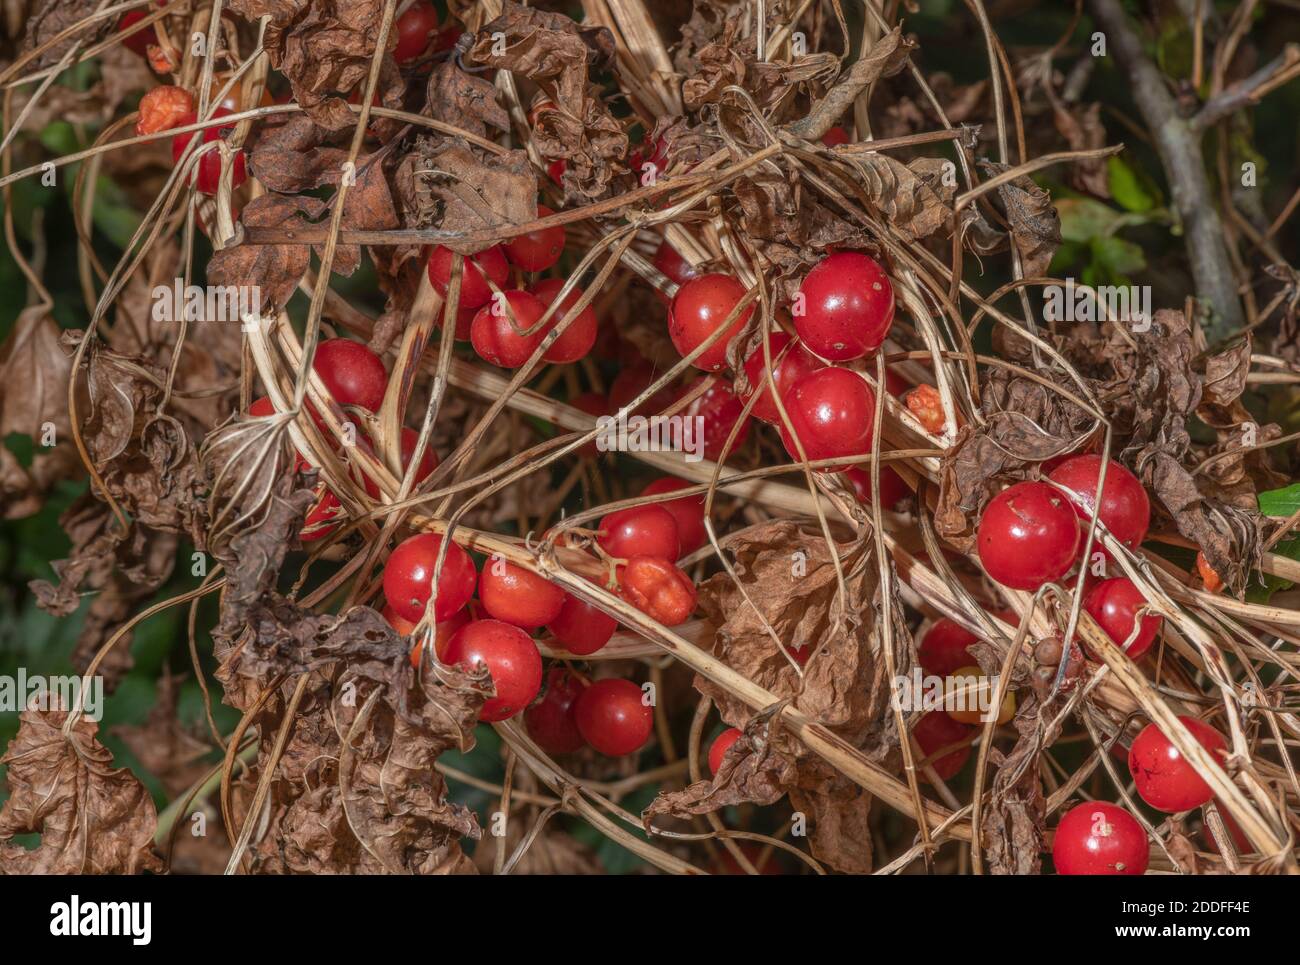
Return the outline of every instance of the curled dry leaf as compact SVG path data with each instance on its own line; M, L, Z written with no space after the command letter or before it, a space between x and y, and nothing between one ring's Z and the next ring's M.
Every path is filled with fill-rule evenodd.
M862 544L838 544L849 595L844 613L835 601L837 582L825 542L815 523L778 520L753 527L731 544L737 576L752 605L725 573L711 578L700 586L700 608L716 631L714 656L827 727L874 759L883 759L895 750L898 742L885 713L890 686L870 617L876 579ZM712 782L702 782L655 802L646 815L702 813L745 800L770 804L783 790L810 816L810 839L815 855L843 871L860 871L871 868L870 837L862 838L870 798L807 751L802 744L775 726L758 731L747 706L727 691L697 675L695 688L714 701L724 722L746 730ZM801 681L762 624L765 618L782 641L810 652ZM895 623L894 644L899 654L909 651L905 625Z
M21 713L19 730L0 762L6 765L10 795L0 811L0 870L7 874L130 874L161 870L161 862L151 850L157 823L156 809L148 792L127 768L112 768L112 754L95 738L99 725L82 715L65 737L63 729L68 713L63 710L26 710ZM39 833L41 843L31 851L11 840L17 834Z
M39 510L49 489L60 479L72 474L79 462L72 444L67 402L67 388L72 369L71 358L60 343L60 329L46 306L34 305L21 311L0 351L0 384L6 388L0 395L0 441L14 433L31 439L35 453L30 466L24 467L7 445L0 445L0 495L5 518L22 518ZM55 444L53 448L46 447L51 438Z
M557 110L541 112L533 131L534 144L547 160L563 158L567 164L563 177L566 188L592 199L604 196L615 176L623 172L629 142L622 126L602 100L599 89L588 80L591 67L611 68L615 42L607 27L580 26L563 14L540 10L507 0L500 16L482 27L464 59L475 64L504 69L537 83L551 98Z
M537 218L537 181L526 154L519 150L488 156L459 138L422 137L400 164L397 178L404 213L420 225L455 232L473 232L505 225L525 224ZM446 246L470 256L491 244L451 241Z
M1053 256L1062 243L1060 218L1052 202L1049 192L1039 187L1026 175L1020 175L996 189L1008 224L1012 243L1021 258L1024 276L1028 278L1044 276ZM1011 169L1009 165L984 161L980 164L991 177Z
M265 41L271 64L289 80L295 100L317 125L332 131L351 130L356 118L341 96L364 87L378 40L384 4L369 0L231 0L229 9L254 23L265 16L270 18ZM378 89L383 107L401 109L404 85L390 52L382 57ZM389 43L396 43L395 32L390 30Z

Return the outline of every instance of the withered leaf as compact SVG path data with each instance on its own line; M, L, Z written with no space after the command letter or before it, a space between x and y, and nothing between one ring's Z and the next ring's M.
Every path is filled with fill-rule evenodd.
M44 3L34 5L26 26L22 49L25 54L40 47L67 29L89 18L101 4L98 0L50 0ZM102 18L88 24L68 38L46 50L25 66L28 71L37 70L57 64L74 44L80 44L83 49L107 35L113 28L114 20Z
M309 246L295 244L273 245L256 245L244 243L214 252L208 264L208 280L215 285L254 287L260 290L262 311L267 314L284 307L296 289L310 262ZM287 229L302 229L309 226L303 215L314 220L324 212L324 203L312 197L266 194L251 201L242 211L241 220L248 227L279 227Z
M447 231L472 232L508 224L524 224L536 219L536 177L525 153L517 150L485 159L462 138L421 138L417 147L402 163L405 173L399 172L398 181L402 185L404 204L420 218L418 225L433 224ZM447 246L466 255L474 254L486 244L448 241Z
M495 86L484 77L464 71L454 57L436 65L431 73L427 88L428 99L427 110L434 119L460 128L480 137L487 137L491 130L509 131L509 115L496 99L497 93Z
M1050 193L1037 185L1025 174L997 187L997 194L1001 201L1010 229L1011 240L1022 261L1025 277L1039 277L1046 274L1049 263L1062 242L1060 217L1052 203ZM1009 170L1009 165L985 161L980 164L993 176Z
M82 715L65 737L63 728L68 712L59 710L21 712L19 730L0 763L6 764L10 795L0 813L0 870L7 874L130 874L161 870L161 863L151 850L158 817L150 794L127 768L112 768L112 755L95 737L99 725ZM10 841L16 834L38 833L42 842L32 851Z
M953 188L946 186L942 172L944 162L940 159L921 158L906 165L885 154L857 154L848 157L861 174L862 182L872 202L904 239L914 241L928 237L951 223Z

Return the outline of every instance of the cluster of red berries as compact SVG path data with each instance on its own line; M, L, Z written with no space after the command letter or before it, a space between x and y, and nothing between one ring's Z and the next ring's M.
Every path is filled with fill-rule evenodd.
M1031 592L1066 575L1079 560L1084 541L1084 526L1093 516L1103 459L1094 453L1069 457L1050 470L1047 481L1025 481L1010 486L992 499L981 517L977 534L979 558L990 577L1005 586ZM1147 602L1136 586L1125 576L1096 582L1089 590L1082 605L1118 646L1133 638L1126 651L1135 660L1151 647L1163 619L1157 615L1136 616ZM1136 551L1145 537L1150 523L1150 504L1143 485L1127 468L1109 460L1096 518L1123 545ZM1106 549L1098 543L1095 550L1108 559Z
M1136 819L1124 809L1108 803L1086 802L1070 810L1059 823L1053 840L1053 858L1057 873L1071 875L1140 875L1147 869L1148 837ZM1179 813L1206 805L1213 799L1213 790L1161 729L1154 723L1147 725L1132 742L1128 758L1129 770L1140 798L1151 807L1167 813ZM1226 741L1219 732L1193 717L1177 718L1205 750L1222 765L1226 757ZM1224 821L1238 843L1249 850L1249 842L1230 819Z
M457 317L455 321L456 338L468 338L484 361L510 369L523 365L547 336L576 307L584 292L575 286L562 295L565 283L559 278L543 278L527 288L503 289L509 279L511 265L524 272L541 272L553 267L564 251L566 233L563 226L557 225L518 235L506 243L488 248L464 258ZM544 351L543 360L554 363L574 363L588 354L596 343L599 320L589 304ZM433 249L428 260L429 282L445 297L450 287L455 252L440 246ZM555 214L549 207L538 204L538 217L545 218ZM543 327L537 324L555 304L551 317Z
M375 414L380 410L386 390L388 375L382 360L365 345L345 338L334 338L319 343L313 361L313 370L339 405L356 407ZM300 537L304 542L323 538L337 528L342 506L334 493L321 481L316 488L317 501L308 512ZM403 472L411 464L419 434L410 427L402 427L400 445ZM416 484L428 477L438 467L438 456L427 446L414 475ZM260 397L250 405L249 415L259 417L275 415L275 407L268 397ZM359 469L356 476L370 497L377 500L380 496L379 484ZM356 445L374 455L373 445L364 431L357 430ZM305 470L310 466L309 461L298 452L294 469ZM309 403L308 410L316 424L324 430L326 425ZM333 444L333 437L327 433L322 434Z
M504 720L527 708L525 723L538 746L555 753L568 753L586 744L609 756L623 755L639 749L651 735L654 711L641 699L641 689L627 680L606 679L587 685L569 671L555 668L546 675L547 687L539 700L543 677L542 659L530 633L544 627L569 654L588 657L607 645L618 623L603 611L525 568L496 557L479 573L470 554L450 542L437 581L433 609L435 654L445 663L486 666L492 677L495 695L485 703L480 716L485 721ZM683 540L701 541L704 528L702 502L695 496L613 512L600 521L598 545L615 563L616 582L621 597L664 625L677 625L688 619L697 602L694 582L673 562L682 555ZM408 537L390 554L383 571L386 619L401 633L410 634L426 614L444 541L440 535L425 533ZM655 493L674 491L686 484L668 477L650 484ZM477 590L481 618L469 605ZM411 657L418 664L419 644Z

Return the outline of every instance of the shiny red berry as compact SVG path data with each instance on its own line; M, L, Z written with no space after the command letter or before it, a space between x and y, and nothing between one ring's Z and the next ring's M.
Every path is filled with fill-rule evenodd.
M880 485L883 496L882 509L896 510L902 502L912 496L912 491L894 468L883 464L880 468ZM871 480L869 470L860 465L847 468L843 474L852 487L859 502L865 504L871 504Z
M822 136L821 141L826 147L830 148L849 143L850 139L848 132L842 127L837 125L832 127Z
M704 522L705 496L700 494L654 504L662 507L672 514L677 524L680 554L684 556L703 546L707 541L707 532ZM658 495L690 487L692 483L673 477L665 476L647 485L641 495Z
M723 759L727 752L742 735L742 731L734 726L725 730L715 738L708 752L708 764L711 773L716 775L721 766Z
M947 747L966 744L929 762L937 774L944 781L949 780L963 768L971 753L969 740L974 728L954 720L941 710L934 710L923 715L913 728L912 735L924 755L929 758Z
M566 668L556 667L548 671L542 696L524 711L524 722L530 736L543 750L552 755L574 753L587 744L577 726L574 710L577 699L585 689L581 680Z
M499 290L505 285L509 276L509 266L500 246L494 246L464 259L459 304L461 308L478 308L489 302L494 292L488 283L488 278ZM428 264L428 273L430 281L439 293L446 296L450 282L454 253L446 247L436 246L430 253Z
M198 174L195 182L198 192L209 195L216 195L219 185L221 170L221 157L218 148L206 152L197 164ZM232 172L232 188L238 188L246 178L245 153L241 150L234 154L231 162ZM171 140L173 163L178 163L196 132L191 131L175 135ZM204 129L201 143L210 143L227 136L235 130L232 125L223 127L212 126ZM191 125L197 122L197 113L189 112L179 118L174 126L179 127ZM219 118L232 113L224 108L218 108L212 112L212 118ZM153 36L148 31L145 36Z
M1138 793L1147 804L1163 812L1178 813L1202 806L1213 798L1213 791L1190 763L1156 724L1151 722L1142 730L1131 745L1128 762ZM1179 716L1179 721L1187 728L1198 743L1222 763L1226 759L1227 747L1225 739L1220 732L1193 717Z
M649 504L616 511L605 516L600 520L598 543L612 556L624 559L639 555L662 557L671 561L681 556L678 530L673 514L659 504Z
M513 237L504 244L505 253L510 262L524 271L533 272L543 271L555 264L563 253L566 237L565 229L561 224L553 227L539 229ZM555 213L551 208L538 204L537 213L539 219L549 217Z
M809 461L869 454L872 446L875 394L864 380L850 370L837 367L827 367L805 375L793 384L782 400L790 419L790 423ZM782 426L781 434L787 450L793 458L800 459L800 453L791 434ZM831 466L821 471L837 471L844 468Z
M608 642L619 625L616 620L598 608L566 592L561 608L556 616L547 623L546 627L566 650L576 655L585 656L600 651Z
M411 536L396 547L384 565L383 580L385 597L396 613L408 620L418 622L422 617L431 593L431 584L442 539L441 535L425 533ZM434 609L434 621L446 620L462 608L473 595L477 580L477 574L473 561L465 550L453 543L449 547L439 580L437 598Z
M504 300L494 299L478 310L471 327L471 340L476 351L483 359L493 364L507 368L516 368L525 363L544 338L545 330L541 328L526 335L519 333L532 329L545 312L545 307L538 298L522 290L504 292Z
M891 327L894 315L894 293L888 275L874 259L857 252L841 251L827 256L807 274L801 286L802 310L794 313L795 327L808 350L829 361L846 361L863 358L879 348Z
M668 324L670 339L684 358L721 328L746 293L744 287L732 276L714 272L691 279L681 286L673 300L669 312ZM726 366L726 346L743 328L754 310L752 303L738 314L724 334L692 362L695 366L706 371L717 371Z
M569 325L562 335L547 349L543 356L544 360L553 363L569 363L577 361L586 356L595 344L598 333L598 319L592 306L588 305ZM543 279L527 290L543 304L548 310L565 284L563 279ZM545 333L557 326L583 295L582 289L575 287L563 300L560 307L556 309L551 322L546 326Z
M699 272L688 262L665 240L660 245L653 258L653 265L664 275L679 286L698 276Z
M609 678L593 682L578 698L575 707L575 716L578 730L591 746L606 756L621 756L635 752L645 745L653 730L654 722L653 708L644 701L644 693L639 686L628 680Z
M742 420L744 405L734 394L725 380L712 376L702 376L699 380L688 385L681 393L683 397L695 391L702 382L706 387L703 392L689 403L680 413L685 418L702 420L698 424L692 423L691 433L695 433L697 424L702 433L702 440L693 436L690 441L695 446L701 441L704 458L717 461L721 458L733 428L739 423L739 428L726 453L733 453L742 446L748 437L749 429L749 420L747 416Z
M967 649L980 639L955 622L947 618L939 618L922 637L918 650L919 663L926 674L947 677L958 669L975 662Z
M312 367L333 397L341 406L354 405L376 413L381 408L388 381L388 374L381 359L365 345L345 338L333 338L318 343Z
M1046 483L1028 481L1015 484L1002 491L989 502L978 525L977 540L980 559L991 578L1007 587L1033 592L1048 582L1059 580L1071 568L1077 554L1080 534L1076 516L1067 498Z
M393 24L393 31L397 39L393 55L397 64L404 64L416 59L428 49L431 39L438 33L438 14L432 3L424 2L417 2L401 14Z
M1137 613L1148 602L1133 582L1126 577L1117 577L1098 582L1084 597L1083 608L1101 627L1116 645L1122 647L1138 625ZM1152 645L1160 629L1163 618L1157 614L1149 614L1142 617L1134 641L1127 651L1129 657L1135 660L1141 657Z
M493 618L526 629L531 629L545 625L557 617L564 602L565 594L561 588L530 571L504 560L494 559L487 564L479 578L478 591L484 610Z
M1052 850L1053 859L1058 875L1141 875L1146 871L1149 857L1149 847L1146 834L1135 818L1124 809L1112 804L1094 801L1079 804L1063 816L1055 832Z
M1111 460L1107 466L1098 519L1118 540L1131 550L1136 550L1145 538L1151 518L1149 498L1141 482L1123 465ZM1072 502L1080 519L1090 522L1096 502L1097 486L1102 464L1101 456L1093 454L1085 454L1069 458L1050 472L1049 479L1073 493ZM1094 541L1097 548L1108 556L1104 548Z
M784 332L776 331L769 334L769 348L772 365L772 376L776 386L778 396L783 399L785 394L802 376L826 367L825 363L810 354L799 343L787 351L786 347L794 340ZM745 361L744 370L751 388L750 393L758 392L759 398L750 411L754 417L774 425L781 425L780 415L767 382L764 345L760 342Z
M485 619L468 623L448 641L443 661L452 665L485 666L491 674L495 695L485 702L480 712L480 721L491 722L505 720L525 709L537 695L542 683L542 661L535 643L522 629L497 620Z

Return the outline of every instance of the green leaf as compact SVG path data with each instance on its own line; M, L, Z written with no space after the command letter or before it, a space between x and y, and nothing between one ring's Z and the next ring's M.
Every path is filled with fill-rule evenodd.
M1094 199L1078 198L1066 198L1058 201L1056 207L1060 217L1062 239L1067 242L1084 242L1111 234L1122 216L1120 212Z
M97 179L96 192L93 209L94 226L119 248L125 250L141 221L141 216L131 205L117 182L106 176L102 176Z
M1285 488L1258 493L1259 510L1263 515L1278 517L1289 517L1300 509L1300 483L1295 483Z
M1119 156L1113 156L1107 159L1108 181L1111 194L1115 201L1130 212L1147 212L1157 207L1160 202L1160 191L1147 176L1131 166Z
M1147 267L1144 253L1141 247L1133 243L1117 237L1095 238L1092 245L1095 260L1102 265L1111 276L1118 279L1142 271Z

